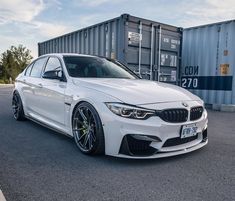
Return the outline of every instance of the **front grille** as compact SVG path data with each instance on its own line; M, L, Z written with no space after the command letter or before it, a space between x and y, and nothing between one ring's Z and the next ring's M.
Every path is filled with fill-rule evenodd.
M188 110L179 108L175 108L177 109L169 109L163 110L158 114L161 119L167 122L174 123L186 122L188 118Z
M203 111L203 107L201 106L197 106L199 107L195 107L191 108L190 113L190 120L193 121L201 118Z
M180 137L173 138L169 139L164 143L163 147L168 147L175 146L187 143L197 139L198 135L197 135L190 137L181 139Z

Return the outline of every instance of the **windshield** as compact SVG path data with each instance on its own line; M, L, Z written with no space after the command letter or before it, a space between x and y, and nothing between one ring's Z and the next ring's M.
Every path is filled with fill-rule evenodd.
M64 56L64 61L68 72L71 77L90 78L115 78L134 79L138 79L138 77L136 74L126 67L122 65L117 62L112 61L105 58L94 57L78 56Z

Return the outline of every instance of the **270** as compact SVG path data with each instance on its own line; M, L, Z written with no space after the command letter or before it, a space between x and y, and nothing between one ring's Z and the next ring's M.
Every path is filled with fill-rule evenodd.
M194 78L189 77L185 78L182 78L181 82L181 86L184 88L192 88L190 89L194 88L197 88L198 86L198 78Z

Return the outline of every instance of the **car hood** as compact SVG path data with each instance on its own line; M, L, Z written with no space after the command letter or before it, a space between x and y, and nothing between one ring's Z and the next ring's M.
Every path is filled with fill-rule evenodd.
M73 82L75 85L82 86L88 88L105 93L118 99L123 102L137 105L154 103L165 102L185 101L200 100L200 98L194 95L188 91L180 87L173 85L159 82L140 79L128 79L92 78L73 78Z

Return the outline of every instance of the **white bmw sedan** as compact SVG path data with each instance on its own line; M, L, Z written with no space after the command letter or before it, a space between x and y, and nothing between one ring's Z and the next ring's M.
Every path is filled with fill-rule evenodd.
M40 57L34 61L17 77L13 94L12 105L15 120L19 120L30 119L66 135L73 137L79 149L86 154L105 154L113 156L131 158L155 158L164 157L182 154L190 152L200 148L207 144L207 113L204 107L204 103L200 98L177 86L151 81L141 79L126 67L118 62L103 58L93 56L74 54L48 54Z

